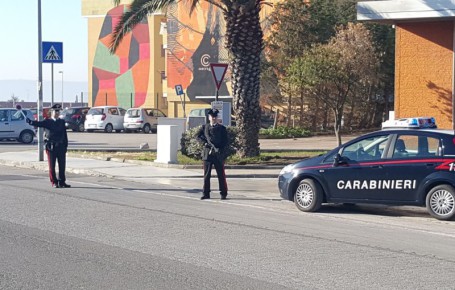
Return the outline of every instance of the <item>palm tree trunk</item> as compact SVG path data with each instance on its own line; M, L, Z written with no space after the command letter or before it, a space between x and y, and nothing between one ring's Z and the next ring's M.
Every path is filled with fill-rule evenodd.
M226 47L230 54L230 62L232 77L232 83L233 105L237 121L236 125L238 128L238 139L240 147L238 153L240 157L250 157L259 155L259 144L258 140L260 125L260 107L259 103L260 89L260 57L263 47L263 33L260 24L259 12L261 8L259 1L249 1L241 4L231 5L228 10L224 15L226 23Z

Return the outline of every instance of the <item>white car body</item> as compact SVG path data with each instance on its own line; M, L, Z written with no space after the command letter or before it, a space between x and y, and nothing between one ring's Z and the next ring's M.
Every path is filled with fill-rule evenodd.
M95 130L103 130L108 133L112 132L114 129L117 133L124 129L123 126L124 117L126 110L120 107L114 106L99 106L97 107L93 107L87 112L86 119L84 125L87 132L92 132Z
M149 133L152 131L156 132L158 123L158 118L167 116L161 111L157 109L151 108L131 108L127 110L124 119L124 124L123 124L125 132L137 131L141 131L145 133Z
M15 139L20 142L25 143L32 143L36 134L36 128L26 123L24 113L29 119L34 120L33 113L29 110L23 109L22 112L14 108L0 108L0 139Z

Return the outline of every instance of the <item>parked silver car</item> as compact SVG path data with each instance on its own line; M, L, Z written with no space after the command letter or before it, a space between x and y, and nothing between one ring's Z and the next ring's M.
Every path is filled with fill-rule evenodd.
M150 108L131 108L127 110L125 115L123 124L125 132L141 131L144 133L156 132L158 123L158 117L167 117L164 113L158 109Z
M32 143L36 134L36 128L26 123L24 115L29 119L34 120L33 113L29 110L23 109L22 112L14 108L0 108L0 139L15 139L20 142L28 144L28 143Z

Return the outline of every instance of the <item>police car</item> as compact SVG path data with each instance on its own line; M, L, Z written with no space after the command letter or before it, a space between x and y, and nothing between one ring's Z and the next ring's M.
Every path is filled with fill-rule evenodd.
M287 200L294 201L298 209L305 212L313 212L318 210L323 203L364 203L425 206L430 214L434 217L441 220L451 220L455 215L455 135L453 130L437 130L434 118L420 117L383 122L383 130L364 135L342 145L323 155L298 162L285 167L280 171L278 184L281 197Z

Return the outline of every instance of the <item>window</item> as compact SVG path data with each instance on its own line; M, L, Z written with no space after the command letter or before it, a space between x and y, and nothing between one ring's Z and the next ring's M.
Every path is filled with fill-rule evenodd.
M381 135L379 136L375 136L360 140L344 148L341 156L353 161L363 161L370 160L381 159L384 152L385 147L389 138L389 135Z
M116 108L109 108L108 111L111 115L118 115L118 112Z
M0 110L0 122L4 122L8 121L8 117L7 112L6 110Z
M16 110L12 110L10 111L11 117L11 121L17 121L24 120L24 117L22 112Z
M393 152L393 158L424 157L430 157L439 155L439 140L436 138L427 136L411 135L399 135L396 141Z

